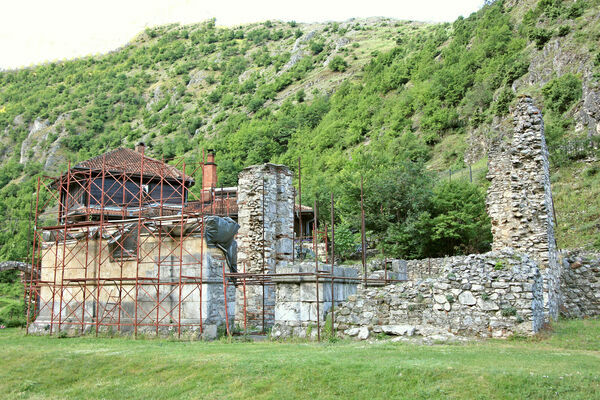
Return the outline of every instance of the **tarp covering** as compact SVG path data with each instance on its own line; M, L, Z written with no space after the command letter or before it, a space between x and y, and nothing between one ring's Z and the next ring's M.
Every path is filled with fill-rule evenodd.
M237 272L237 243L234 238L240 227L234 220L228 217L208 216L204 218L205 229L204 227L204 233L207 244L210 247L216 247L220 249L224 252L228 266L231 272Z

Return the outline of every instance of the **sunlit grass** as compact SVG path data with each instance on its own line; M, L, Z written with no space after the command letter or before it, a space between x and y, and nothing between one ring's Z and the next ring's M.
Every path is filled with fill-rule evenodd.
M379 399L402 398L546 398L576 399L596 397L600 387L600 320L560 322L552 333L537 339L524 339L457 345L424 346L383 342L304 343L182 342L163 340L140 340L85 337L64 339L43 337L25 337L20 329L0 330L0 357L3 363L0 373L0 392L3 398L132 398L136 399L197 398L257 398L261 399L332 398L368 398Z

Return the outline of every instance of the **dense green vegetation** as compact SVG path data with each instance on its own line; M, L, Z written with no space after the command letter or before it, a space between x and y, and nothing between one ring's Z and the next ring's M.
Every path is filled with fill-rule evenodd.
M5 398L34 399L99 398L146 399L218 398L229 399L371 398L444 399L480 398L493 399L539 398L582 399L596 398L600 385L599 371L600 325L598 320L562 321L555 326L553 336L502 341L496 340L467 344L443 344L424 346L377 341L371 344L346 342L328 343L293 343L197 342L84 337L77 338L25 337L19 329L0 331L0 355L4 365L0 372L0 390Z
M309 205L315 200L326 209L330 193L334 193L340 233L340 255L349 255L358 243L357 204L361 175L365 182L369 243L395 256L411 258L488 250L490 241L489 224L483 208L485 181L441 183L435 171L464 168L470 134L484 142L510 123L509 108L517 95L525 91L534 96L544 111L556 185L567 184L572 178L560 169L584 170L583 159L593 154L573 154L562 150L578 139L573 114L582 97L583 68L589 68L596 84L600 75L599 28L593 18L599 11L600 1L531 0L511 3L500 0L487 3L480 11L452 23L424 24L381 19L310 25L272 21L230 28L215 27L214 20L187 26L171 25L147 29L129 44L109 54L0 73L0 218L7 222L0 230L0 259L25 259L30 238L29 220L37 175L62 171L68 161L77 162L119 146L133 146L142 139L153 156L199 160L203 148L216 148L221 185L235 185L238 173L244 166L271 161L295 167L300 156L303 168L303 197ZM518 83L534 71L529 70L553 41L582 60L564 67L561 74L526 85ZM598 224L586 222L582 235L571 235L559 228L559 247L597 247ZM564 196L557 196L557 210L580 210L596 221L600 210L574 198L563 204ZM567 226L583 223L577 211L557 216ZM38 132L29 133L34 120L45 125ZM469 159L485 165L484 153ZM600 176L593 173L588 179L596 186Z
M25 303L23 293L23 287L20 283L15 284L15 282L19 282L19 271L5 271L0 274L0 326L10 327L17 326L21 326L25 325Z

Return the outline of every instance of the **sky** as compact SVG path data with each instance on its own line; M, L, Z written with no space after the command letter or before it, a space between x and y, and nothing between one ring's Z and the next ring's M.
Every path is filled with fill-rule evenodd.
M481 7L483 0L330 0L305 0L292 2L284 0L251 0L241 1L219 0L18 0L4 1L0 8L0 69L8 69L22 67L52 61L108 52L125 44L147 27L175 22L184 24L199 22L215 17L217 26L229 26L268 20L307 22L342 21L350 18L383 17L433 22L454 21L459 15L467 16Z

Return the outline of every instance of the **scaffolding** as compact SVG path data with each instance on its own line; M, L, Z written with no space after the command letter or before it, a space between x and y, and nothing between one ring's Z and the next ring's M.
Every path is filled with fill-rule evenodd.
M189 189L191 177L203 166L203 161L191 166L183 161L174 163L173 167L182 169L182 176L175 180L166 173L167 164L162 161L158 175L145 173L145 163L157 161L144 156L143 151L135 174L125 173L117 166L108 164L103 155L101 168L77 169L69 167L66 173L57 178L43 177L38 179L34 223L33 248L31 259L32 274L26 285L28 327L41 315L48 315L48 334L63 330L85 332L111 329L116 331L149 332L175 331L179 337L184 330L203 331L202 302L204 249L204 215L228 215L234 210L229 196L218 199L214 188L194 192ZM199 318L190 320L184 316L183 304L190 299L196 299Z
M179 338L186 330L203 334L204 285L215 280L203 275L205 254L204 239L205 217L209 215L229 216L238 212L235 198L221 189L190 190L196 172L204 167L205 158L195 164L174 160L170 166L182 171L182 176L176 179L167 174L164 159L157 174L145 174L145 163L149 162L142 149L138 173L125 173L107 162L104 154L100 168L78 169L69 167L66 173L58 177L38 177L31 256L31 274L26 282L27 314L27 331L40 315L46 315L48 333L52 335L63 330L82 334L102 331L131 332L137 337L139 333L175 333ZM231 287L243 291L243 321L237 322L242 332L247 334L246 287L252 285L262 286L262 333L265 333L265 287L274 285L274 278L293 275L314 277L318 296L320 283L331 282L331 326L335 329L334 281L353 279L335 275L335 229L334 198L331 194L331 224L318 231L317 205L315 201L312 235L315 269L310 273L278 274L273 272L247 273L245 263L240 271L227 271L224 259L220 262L226 332L231 335ZM363 278L355 278L357 283L378 285L398 282L387 277L387 261L384 261L385 279L368 279L365 262L364 218L363 212L362 231ZM324 243L325 262L331 265L330 271L320 268L319 243ZM298 159L298 203L301 217L301 167ZM292 233L293 248L304 240L301 221L299 235ZM317 334L320 341L322 328L320 317L317 317ZM265 245L263 225L263 255ZM191 311L197 318L187 316Z

